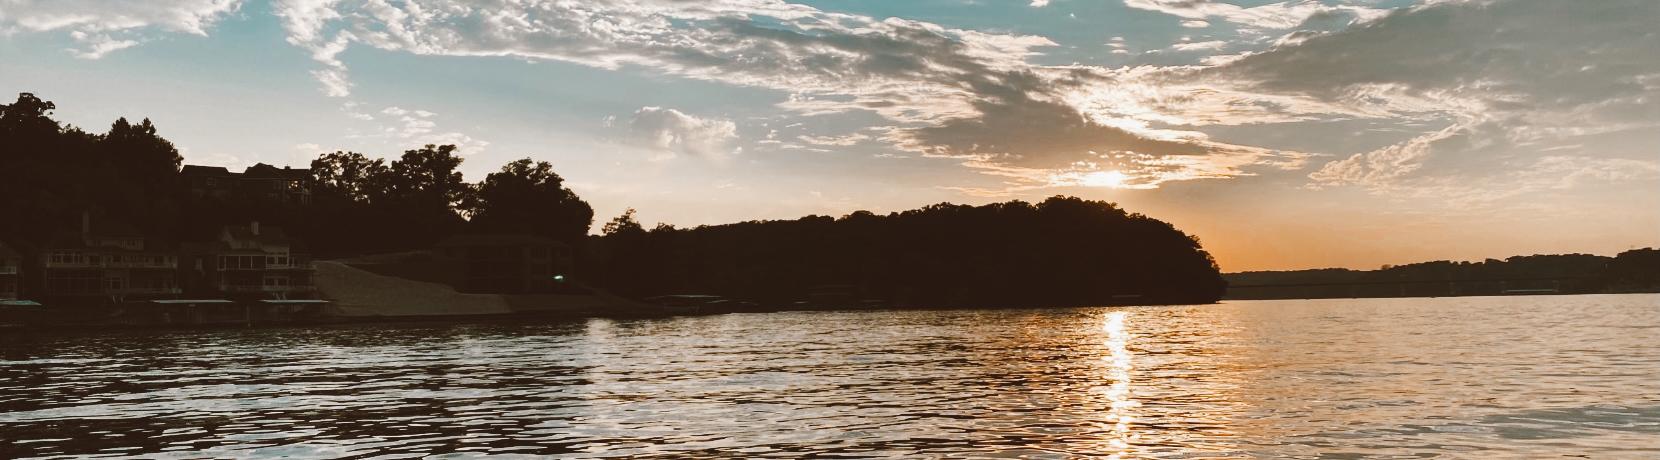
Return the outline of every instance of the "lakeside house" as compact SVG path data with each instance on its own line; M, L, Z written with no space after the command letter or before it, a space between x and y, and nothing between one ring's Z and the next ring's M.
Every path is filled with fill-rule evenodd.
M192 165L184 165L180 171L192 198L200 200L204 199L229 200L235 199L264 201L285 204L309 204L311 200L310 173L309 169L279 168L261 162L245 169L242 173L232 173L224 167Z
M22 273L23 257L18 251L9 246L4 242L0 240L0 301L9 300L19 300L23 280Z
M245 226L228 226L223 228L217 241L185 244L181 246L183 284L191 298L221 298L237 300L287 300L312 297L316 289L314 280L315 268L308 250L300 240L286 236L282 229L270 227L262 228L257 221Z
M571 246L551 239L531 235L515 234L468 234L451 236L432 246L431 257L443 282L467 293L510 294L525 294L558 292L573 269Z
M42 248L40 257L44 281L44 294L70 303L110 301L116 303L132 300L173 297L181 292L176 283L177 255L173 248L145 236L128 226L115 222L102 222L94 229L89 215L83 214L81 233L64 232Z

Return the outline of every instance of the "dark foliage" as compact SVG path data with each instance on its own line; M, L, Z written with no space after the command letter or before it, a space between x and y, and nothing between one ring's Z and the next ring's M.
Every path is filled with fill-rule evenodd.
M1476 262L1435 261L1393 266L1386 265L1377 270L1325 269L1287 271L1264 271L1235 273L1223 275L1232 285L1245 287L1259 285L1338 285L1364 283L1425 283L1438 281L1457 282L1512 280L1572 280L1568 285L1556 284L1565 293L1620 292L1647 292L1660 290L1660 250L1647 248L1623 252L1615 257L1581 254L1514 256L1504 260L1492 259ZM1526 287L1550 286L1537 283L1533 286L1517 284ZM1318 290L1318 286L1308 286L1304 289ZM1310 293L1309 297L1323 297Z
M648 231L634 221L631 210L605 226L603 236L593 245L597 283L618 292L638 296L693 293L718 294L771 302L799 300L815 285L852 285L864 299L902 300L917 306L944 307L1097 305L1116 303L1210 303L1220 298L1226 287L1214 262L1195 239L1156 219L1126 212L1111 203L1056 196L1035 205L1020 201L976 206L941 204L884 216L862 211L841 217L811 216L791 221L758 221L683 229L662 225Z
M176 232L181 212L173 186L181 159L171 143L156 135L156 129L148 119L135 126L123 118L113 123L108 134L92 134L72 126L61 126L49 116L56 105L24 92L13 105L0 104L0 217L0 238L37 246L59 231L79 228L81 212L89 213L95 218L122 221L150 234L172 234Z
M1057 196L1034 205L1018 201L980 206L941 204L884 216L861 211L839 218L811 216L791 221L758 221L684 229L661 224L648 230L633 219L632 210L604 226L604 236L588 238L593 209L567 188L549 163L518 159L474 185L462 182L454 146L426 145L389 162L349 151L322 154L310 164L310 204L281 203L250 196L197 198L180 172L182 158L149 120L134 124L118 119L106 134L92 134L50 119L54 104L24 93L14 104L0 106L0 217L0 238L35 249L59 232L78 230L81 214L134 226L149 237L166 242L213 240L222 226L260 221L308 242L312 253L324 257L419 250L457 233L531 233L579 246L578 275L622 294L640 296L680 293L720 294L774 302L799 300L815 285L855 286L861 298L903 301L919 306L1043 306L1124 303L1203 303L1216 301L1226 288L1213 261L1195 239L1158 220L1126 212L1112 204Z
M573 192L563 186L563 179L553 172L550 164L525 158L505 165L499 172L488 174L485 180L477 185L475 192L462 202L462 207L470 211L473 227L489 233L529 233L576 244L585 238L591 225L594 213L591 207Z
M281 228L309 243L312 251L322 256L395 252L424 248L445 237L459 233L488 232L532 233L580 245L592 220L592 210L553 173L549 164L518 160L479 184L465 184L456 169L462 162L453 145L427 145L389 162L350 152L324 153L310 165L311 204L284 204L242 195L210 200L193 197L179 170L184 160L148 119L136 124L119 118L106 134L91 134L51 119L55 104L24 92L14 104L0 105L0 217L0 238L26 248L38 247L60 232L79 230L82 212L99 222L110 221L132 226L151 238L164 242L213 240L222 226L257 221ZM463 216L468 212L488 218L470 221Z
M1628 292L1660 292L1660 250L1653 248L1642 248L1619 253L1614 259L1609 261L1606 267L1599 275L1599 281L1611 291Z

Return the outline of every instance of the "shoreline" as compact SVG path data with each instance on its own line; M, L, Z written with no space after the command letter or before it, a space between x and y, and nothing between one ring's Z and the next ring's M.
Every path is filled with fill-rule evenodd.
M278 329L348 326L407 325L448 323L459 324L485 324L499 322L519 322L550 323L597 319L661 319L677 317L715 316L733 314L804 313L808 312L945 311L1023 310L1134 307L1171 307L1197 304L1145 304L1141 305L1099 305L975 308L890 307L857 309L843 308L801 309L787 309L763 311L696 313L669 313L648 311L604 313L570 314L523 312L491 314L369 316L346 316L311 318L282 322L224 323L174 323L138 324L132 323L34 324L0 323L0 331L29 333L36 332L182 331L195 330ZM1504 297L1608 296L1654 294L1660 292L1623 292L1619 293L1557 294L1527 294L1492 296L1365 297L1355 298L1224 299L1216 304L1237 302L1320 300L1421 299L1431 299L1457 297L1481 298Z

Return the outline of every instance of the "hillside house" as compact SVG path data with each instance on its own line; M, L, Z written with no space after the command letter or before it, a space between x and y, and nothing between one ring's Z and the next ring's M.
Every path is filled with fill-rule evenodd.
M87 215L83 215L82 231L78 233L68 232L61 234L42 248L41 259L45 284L45 295L65 297L106 297L115 302L140 299L172 298L181 292L176 284L177 254L172 248L142 235L130 227L115 222L107 222L95 228Z
M432 246L432 259L445 282L461 291L470 293L523 294L557 292L573 270L571 246L554 240L530 235L514 234L474 234L452 236Z
M245 169L242 173L233 173L223 167L192 165L183 166L180 172L193 198L198 199L262 201L287 204L310 204L311 197L309 169L279 168L268 164L260 163Z
M22 282L22 272L23 258L19 251L0 241L0 300L16 300L20 298Z
M307 250L300 240L286 236L280 228L262 228L257 221L245 226L224 226L217 241L183 244L181 250L183 279L188 294L199 298L256 299L270 299L285 300L311 297L316 290L314 280L315 267Z

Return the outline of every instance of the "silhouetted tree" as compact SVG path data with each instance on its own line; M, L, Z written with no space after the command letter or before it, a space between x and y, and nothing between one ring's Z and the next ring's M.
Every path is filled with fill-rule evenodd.
M99 143L99 152L112 165L122 170L124 175L142 185L148 193L158 197L170 194L176 187L176 177L183 160L172 143L158 136L155 127L147 117L139 125L132 125L124 118L119 118Z
M628 212L607 224L595 247L596 283L616 292L634 295L685 293L721 294L775 302L802 299L812 285L855 285L866 298L901 299L922 306L990 307L1080 305L1134 302L1138 303L1215 302L1226 289L1215 263L1194 239L1163 222L1123 210L1110 203L1055 196L1036 205L1017 201L975 207L945 203L884 216L861 211L843 217L809 216L791 221L747 222L680 230L664 225L646 232Z
M1660 292L1660 250L1653 248L1644 248L1622 252L1609 261L1599 278L1604 289L1614 292Z
M591 207L568 188L563 187L563 179L552 171L551 164L526 158L506 164L499 172L488 174L462 206L471 212L471 226L476 231L490 233L526 233L538 235L575 245L581 245L591 227L594 213Z
M473 185L462 182L455 145L426 145L390 162L351 152L324 153L311 163L312 204L304 206L256 200L226 202L192 199L177 172L183 159L148 119L136 124L118 118L106 134L91 134L49 118L56 105L27 93L0 109L0 238L38 247L58 231L77 229L81 212L133 224L153 237L173 241L210 239L222 225L257 220L287 229L321 255L419 250L446 236L464 232L520 232L544 235L591 249L582 256L594 266L578 268L603 286L624 294L710 293L779 301L799 299L811 286L829 284L856 285L868 298L905 299L924 306L995 307L1215 301L1226 288L1213 261L1195 239L1158 220L1126 212L1111 203L1056 196L1035 205L1019 201L973 206L944 203L887 215L860 211L838 218L824 216L679 229L662 223L649 230L634 219L632 208L603 226L601 237L585 237L593 218L592 208L570 191L548 163L518 159Z
M312 189L314 200L335 200L341 202L369 202L378 197L383 197L388 193L386 181L390 178L390 169L385 166L384 159L369 159L359 152L336 152L323 154L309 164L313 182Z
M628 208L625 212L607 223L602 229L602 234L607 236L620 235L624 237L644 235L646 230L632 216L637 212L632 208Z
M466 196L470 189L462 180L462 174L455 169L464 161L455 155L456 145L436 146L429 143L421 149L405 151L401 158L391 164L388 182L388 190L393 197L411 209L430 210L453 210Z
M176 230L179 209L172 196L180 159L172 144L156 134L156 128L148 120L136 126L118 118L106 135L90 134L72 126L61 126L49 117L56 106L29 93L22 93L13 104L0 104L0 215L8 216L0 226L0 236L40 243L59 231L77 229L81 212L89 212L101 220L124 221L159 237L171 237Z

